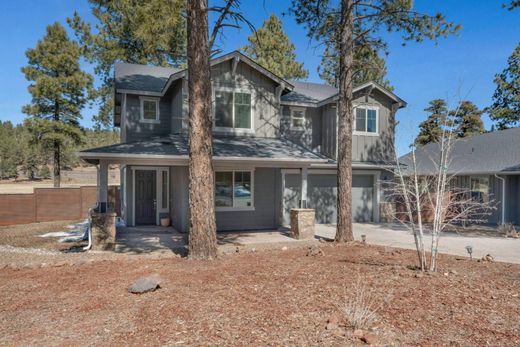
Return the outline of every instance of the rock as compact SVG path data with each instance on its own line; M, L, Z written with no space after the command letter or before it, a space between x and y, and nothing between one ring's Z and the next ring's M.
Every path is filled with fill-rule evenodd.
M324 254L324 253L319 246L315 245L313 245L308 248L308 250L306 256L323 256Z
M450 274L457 275L458 273L458 272L454 270L450 270Z
M418 272L415 273L414 277L417 278L421 278L425 275L423 273L418 271Z
M288 248L285 246L281 248L282 251L286 251Z
M153 291L154 291L159 288L160 288L160 279L158 275L152 275L150 276L141 278L132 283L128 288L129 293L140 294Z
M377 344L379 340L377 336L376 335L366 331L361 339L365 343L370 345Z
M489 254L485 255L483 258L482 256L482 261L487 262L494 262L494 258Z

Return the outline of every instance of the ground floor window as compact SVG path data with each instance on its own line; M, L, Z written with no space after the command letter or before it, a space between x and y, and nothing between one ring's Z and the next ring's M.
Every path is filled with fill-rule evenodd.
M225 210L226 208L247 209L253 207L253 186L252 171L217 171L215 174L215 203L217 210L220 209Z
M489 176L473 176L470 178L471 196L472 198L480 202L489 202Z

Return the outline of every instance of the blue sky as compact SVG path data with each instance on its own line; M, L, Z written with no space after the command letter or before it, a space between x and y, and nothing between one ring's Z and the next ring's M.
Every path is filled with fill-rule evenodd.
M399 122L396 140L400 154L406 151L417 132L417 126L426 116L423 110L429 101L435 98L448 98L452 103L460 97L471 100L481 107L489 106L495 87L493 83L494 75L505 68L507 59L520 41L520 9L510 12L502 8L500 0L454 0L438 1L416 0L415 5L418 10L429 13L440 11L449 19L464 26L458 35L437 42L409 43L403 47L398 36L393 34L387 37L391 54L387 58L388 78L395 87L395 92L409 103L407 107L399 111L397 117ZM92 19L87 2L83 0L68 1L64 0L20 0L9 2L3 2L0 17L0 44L3 48L0 62L0 120L10 120L15 123L23 121L22 106L31 100L26 88L28 83L19 69L26 64L25 50L35 45L38 39L44 35L46 26L56 21L63 23L75 10L87 19ZM316 70L320 62L320 49L306 37L305 29L297 25L292 17L286 15L283 19L285 29L295 45L298 58L310 72L309 81L320 82ZM287 10L291 1L273 0L242 0L245 16L258 28L271 12L280 15ZM224 52L234 50L245 44L250 31L229 29L221 46ZM85 109L83 125L91 126L90 117L96 110ZM486 129L492 125L485 117Z

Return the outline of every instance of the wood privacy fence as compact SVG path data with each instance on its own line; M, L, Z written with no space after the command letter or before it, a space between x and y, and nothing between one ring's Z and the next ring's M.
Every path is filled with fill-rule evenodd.
M88 210L96 204L97 191L97 187L93 186L84 186L75 188L35 188L33 194L0 194L0 226L41 222L64 220L79 220L87 217ZM120 216L119 186L109 186L108 191L109 206L113 206L116 213Z

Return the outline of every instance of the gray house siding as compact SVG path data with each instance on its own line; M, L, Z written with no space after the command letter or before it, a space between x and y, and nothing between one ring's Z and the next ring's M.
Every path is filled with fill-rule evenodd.
M189 228L189 211L188 194L189 178L188 167L184 166L176 166L170 168L170 213L173 227L177 230L183 232L187 232Z
M275 93L277 85L275 82L243 62L238 62L234 76L232 71L233 61L229 60L217 65L213 66L211 72L213 89L224 88L228 88L246 90L252 91L252 106L254 131L254 136L263 137L278 137L280 133L279 129L280 125L280 118L279 105Z
M321 107L322 111L321 148L322 154L332 159L336 159L337 131L337 109L335 104L328 104Z
M172 94L171 101L171 133L176 133L182 131L183 115L183 99L182 84L182 80L177 80L172 87L171 96Z
M222 231L235 230L274 229L278 228L280 199L280 170L272 168L256 168L254 172L254 211L217 211L216 216L217 230Z
M368 96L357 96L354 101L354 106L374 106L379 109L378 128L378 135L367 135L353 134L352 153L353 162L389 163L394 161L393 145L394 141L394 114L391 101L379 91L375 90ZM322 115L321 130L321 153L331 158L336 159L337 134L337 109L336 104L332 103L320 107Z
M305 108L305 124L303 130L295 130L291 129L291 106L282 106L281 131L284 136L292 141L316 152L320 153L321 149L321 137L322 139L321 129L322 117L321 108L317 108L309 107Z
M125 118L124 126L126 127L126 138L128 142L146 139L155 136L168 135L171 130L171 121L172 91L170 91L162 98L160 98L159 109L159 123L146 123L140 121L140 96L133 94L127 94Z

